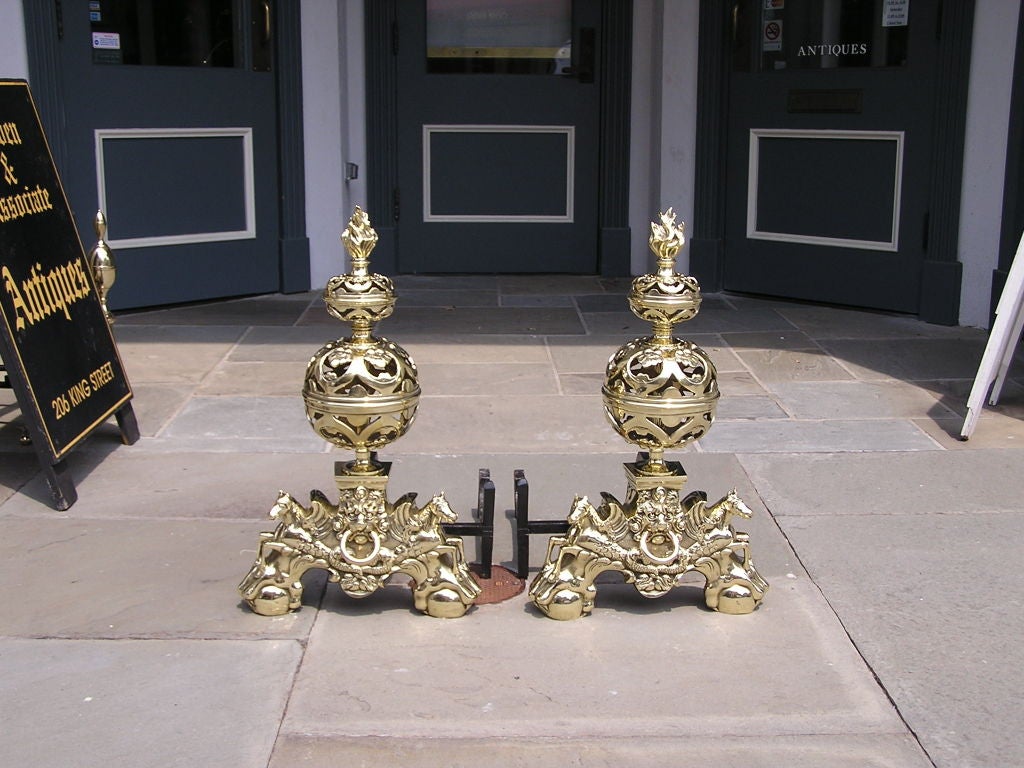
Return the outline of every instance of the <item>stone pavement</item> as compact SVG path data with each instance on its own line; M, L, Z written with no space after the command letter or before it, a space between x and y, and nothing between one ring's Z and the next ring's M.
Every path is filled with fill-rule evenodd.
M709 294L698 318L676 330L711 352L723 393L715 426L700 444L678 453L694 487L717 499L735 486L756 514L736 526L749 532L755 559L772 588L752 616L725 616L705 610L696 581L658 600L645 600L626 584L601 583L594 615L568 623L547 620L520 595L446 622L414 612L408 586L395 582L364 601L350 600L316 570L307 575L304 609L277 619L253 615L237 595L279 487L303 499L310 488L331 489L334 452L308 429L300 395L305 362L322 343L345 333L312 292L120 314L114 331L131 381L143 438L121 447L112 421L69 457L80 499L68 512L55 512L31 450L18 446L18 410L9 391L0 391L0 577L7 593L0 623L0 764L15 766L414 766L679 765L955 767L1024 765L1023 667L1015 658L1024 623L1019 535L1024 536L1024 368L1015 365L999 406L987 407L970 442L956 439L986 337L980 330L931 326L903 316ZM561 277L399 278L397 314L379 327L417 360L423 394L415 426L381 455L393 461L390 498L415 489L422 500L442 488L464 520L471 518L478 468L488 467L497 486L495 562L512 567L512 471L526 470L534 518L564 518L575 494L624 493L622 466L634 453L603 420L600 390L606 358L622 343L649 330L625 308L627 281ZM534 567L544 553L546 536L534 538Z

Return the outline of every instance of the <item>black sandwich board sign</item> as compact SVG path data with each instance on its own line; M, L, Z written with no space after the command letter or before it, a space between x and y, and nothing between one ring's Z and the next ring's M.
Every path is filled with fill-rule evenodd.
M0 79L0 315L0 354L11 386L15 391L28 434L45 473L57 509L67 509L78 497L63 458L109 417L116 416L124 443L130 444L138 440L138 428L130 403L132 392L97 293L94 277L81 243L26 81Z

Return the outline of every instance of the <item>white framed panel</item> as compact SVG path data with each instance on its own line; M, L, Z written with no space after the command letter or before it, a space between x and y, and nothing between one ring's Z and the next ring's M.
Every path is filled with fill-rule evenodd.
M446 125L423 125L423 222L471 223L574 223L575 143L575 125ZM545 134L565 137L565 152L564 165L561 160L551 167L558 175L564 167L565 181L564 209L556 213L472 213L434 212L436 197L433 192L432 162L432 139L437 136L453 134Z
M252 127L226 127L222 128L152 128L130 129L98 129L94 130L97 186L99 205L110 224L108 243L118 249L190 244L250 239L256 238L255 192ZM148 236L116 237L118 212L108 208L108 172L105 161L105 144L120 140L143 139L186 139L191 138L233 138L241 141L241 177L237 179L237 190L243 221L240 227ZM203 179L184 176L181 184L173 190L162 190L163 194L188 194L190 187L203 184Z
M851 248L895 252L899 247L899 229L904 147L904 131L815 130L798 129L750 129L747 203L747 237L751 239L776 241L844 248ZM886 193L892 192L892 202L889 227L884 237L876 239L863 239L770 230L759 227L759 215L758 204L762 169L760 141L775 138L817 141L864 141L891 142L894 153L894 160L891 178L879 179ZM845 183L842 178L834 178L831 183L840 184Z

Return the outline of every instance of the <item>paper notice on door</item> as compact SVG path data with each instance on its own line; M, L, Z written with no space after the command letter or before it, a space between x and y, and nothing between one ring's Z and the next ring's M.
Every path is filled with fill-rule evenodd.
M885 0L883 8L883 14L882 27L890 27L907 26L909 15L909 0Z
M103 50L120 50L121 46L120 37L120 33L92 32L92 48Z
M782 30L783 28L781 20L770 20L763 23L762 47L762 51L782 51Z

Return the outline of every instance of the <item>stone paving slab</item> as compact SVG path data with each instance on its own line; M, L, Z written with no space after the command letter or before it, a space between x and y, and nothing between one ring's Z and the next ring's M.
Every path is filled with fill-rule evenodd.
M577 374L558 374L559 393L567 395L591 395L601 391L604 383L604 375L596 373L590 374L581 373Z
M718 382L721 395L719 402L719 408L734 396L757 395L767 395L768 391L752 374L745 370L733 372L723 372L719 370Z
M345 326L338 322L338 327L334 333L322 326L266 327L257 326L248 328L236 346L232 348L225 359L231 362L293 362L306 364L313 355L324 343L344 334Z
M304 293L292 295L277 294L234 300L221 300L178 307L163 308L153 311L115 312L118 325L145 325L157 322L162 325L206 326L227 325L293 325L304 312L317 294Z
M133 393L132 406L141 435L145 437L154 437L180 412L196 389L194 384L133 383L132 387Z
M771 453L819 453L879 451L938 451L941 447L911 420L876 419L816 421L724 421L716 423L699 444L702 451L734 453L748 452Z
M1016 641L1024 632L1024 580L1011 551L1024 535L1024 515L1019 508L1011 512L955 514L887 514L828 516L784 516L779 520L808 569L911 728L938 768L1024 765L1024 743L1019 735L1024 713L1020 692L1024 685L1024 669L1016 659Z
M839 381L835 382L777 381L768 386L789 414L798 419L818 419L899 418L919 416L925 414L938 418L954 416L953 412L942 404L937 396L919 387L900 381Z
M429 365L441 366L464 363L505 363L514 362L547 365L550 361L544 337L533 335L496 334L486 337L474 334L453 334L433 335L426 334L399 341L421 369Z
M738 350L737 355L762 382L816 381L836 381L854 378L843 366L818 349L801 350L785 349L771 349L767 350Z
M749 331L767 331L794 332L796 327L773 309L746 309L740 312L724 307L710 306L702 309L695 318L677 327L677 336L687 337L691 334L744 332Z
M971 450L979 448L1024 448L1024 421L1019 417L994 412L983 414L968 441L962 441L961 436L964 418L916 419L915 423L938 443L943 449L957 451Z
M458 307L451 309L408 307L379 324L380 333L401 342L405 336L442 333L513 334L581 334L585 331L574 308L530 308L500 307L496 308ZM299 319L301 324L309 323L339 325L337 320L332 319L322 308L315 308Z
M719 423L732 420L749 420L784 419L789 416L772 397L749 395L741 395L721 399L717 408L716 419Z
M942 326L926 323L909 316L859 310L849 310L833 307L805 305L777 302L774 310L814 339L854 339L933 338L939 337L948 338L986 339L986 332L978 329L953 326Z
M69 511L62 513L54 510L37 464L32 480L0 509L0 516L24 516L36 519L210 519L268 521L267 513L276 500L277 491L284 489L305 501L311 488L332 490L334 461L341 457L322 453L157 453L135 450L134 446L118 449L99 463L87 453L72 453L67 460L79 493L79 499Z
M177 416L166 427L158 440L152 441L143 447L186 451L201 450L226 450L245 451L246 444L280 452L301 451L317 452L324 449L325 443L310 429L301 397L301 382L295 395L251 397L194 396Z
M581 313L586 330L586 334L590 337L601 336L613 336L620 341L609 349L609 355L617 347L633 338L651 334L651 324L638 318L628 311L627 307L623 306L618 311L586 312ZM677 328L677 335L681 335L681 331Z
M899 768L931 768L931 764L911 736L873 734L868 736L816 735L780 736L695 735L608 739L597 735L575 740L569 733L556 738L488 738L400 739L377 736L360 738L307 737L289 733L279 740L269 768L335 768L339 763L356 768L373 768L381 764L381 755L406 768L433 768L441 764L449 768L534 768L538 766L579 765L591 768L620 768L625 765L652 766L683 762L687 764L741 766L748 768Z
M555 622L518 600L477 608L457 621L435 620L412 611L409 589L389 586L366 600L353 601L330 590L312 631L282 727L280 741L296 736L423 738L570 738L576 743L593 737L638 739L661 736L737 736L902 734L903 725L851 646L840 624L829 615L816 588L807 581L793 580L776 585L760 611L748 616L728 616L701 609L702 591L683 587L658 600L646 600L627 585L602 584L593 616L574 622Z
M434 393L447 397L471 395L478 396L483 391L495 397L511 395L554 395L559 393L557 382L550 365L540 365L529 363L468 362L464 363L420 363L419 368L419 382L423 393Z
M525 294L541 294L570 295L594 293L603 293L609 285L600 278L592 276L579 276L561 275L557 276L509 275L497 276L496 280L500 293L504 295Z
M390 278L400 294L406 290L426 289L441 290L495 290L496 277L492 275L395 275Z
M963 420L966 415L969 398L974 385L974 379L945 379L938 380L915 381L914 386L921 387L941 398L943 404ZM991 405L986 397L979 418L987 418L991 416L1004 416L1024 422L1024 386L1008 378L1004 383L997 404Z
M0 503L5 502L35 476L40 472L40 466L34 453L29 450L23 448L15 454L5 451L0 459ZM5 435L2 442L15 449L18 430L3 429L0 434L11 432L10 439Z
M255 615L242 601L236 588L254 562L261 530L273 530L271 523L199 520L91 520L45 519L11 516L0 521L0 579L16 600L7 601L1 635L42 638L305 638L315 617L313 610L272 618ZM322 572L309 575L303 602L315 607L322 595L325 579Z
M858 339L827 340L822 343L827 352L839 361L859 379L899 379L905 381L945 379L975 379L985 346L984 337L966 338L888 339L881 341Z
M440 289L436 288L424 289L403 289L396 292L396 306L404 309L408 307L443 307L447 306L474 307L498 307L498 291L492 286L490 290L464 289Z
M841 514L867 515L917 512L923 513L1008 512L1022 509L1020 487L1014 480L1021 472L1020 452L1013 450L980 450L955 452L811 455L765 455L743 454L738 459L774 516L813 516Z
M624 443L605 421L600 395L580 396L511 394L500 397L478 395L457 397L425 395L421 399L414 426L394 447L397 451L423 453L545 453L557 450L569 452L622 451Z
M584 313L605 312L621 312L628 309L628 302L626 294L610 293L608 294L598 294L578 296L575 299L576 306Z
M734 333L726 333L722 336L733 349L745 349L764 350L777 349L800 350L820 350L818 343L804 332L798 331L776 330L778 331L753 331Z
M443 364L499 362L548 363L549 359L543 337L535 335L495 334L483 338L478 334L419 334L409 339L396 339L420 366L431 363ZM345 334L346 327L338 322L336 328L318 325L297 326L288 328L266 327L251 327L228 355L227 360L234 362L301 362L304 366L323 344Z
M595 373L603 376L609 359L620 346L633 339L634 335L610 334L580 337L556 336L548 337L546 341L555 367L560 373ZM722 342L722 338L716 334L687 335L687 339L702 347L711 357L719 373L730 371L745 371L746 369L733 352ZM636 335L649 335L649 326L647 331Z
M532 295L528 294L514 294L499 296L499 305L503 307L535 308L544 307L575 307L573 297L555 294Z
M196 394L208 396L258 397L281 396L297 398L301 395L308 361L272 362L228 362L224 361L212 370L197 388Z
M145 383L197 383L227 354L243 335L245 328L228 326L222 327L124 326L114 325L120 355L123 361L127 377L132 384Z
M4 725L1 741L4 765L40 768L109 768L116 765L137 768L235 768L267 765L290 687L303 647L295 640L235 641L143 640L102 641L4 638L0 640L0 712Z

